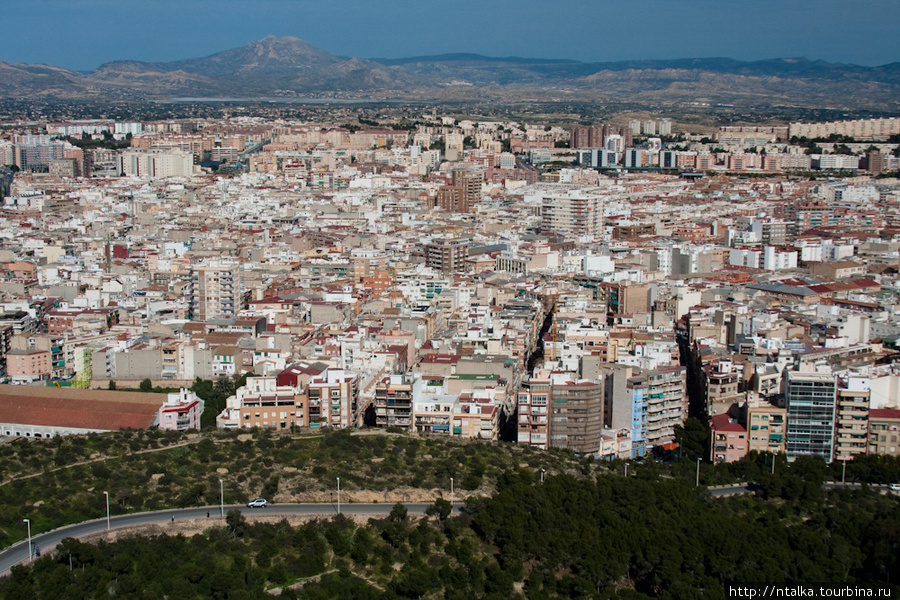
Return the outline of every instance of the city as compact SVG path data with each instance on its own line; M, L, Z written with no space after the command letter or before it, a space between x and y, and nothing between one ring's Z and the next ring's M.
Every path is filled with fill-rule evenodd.
M823 59L787 58L727 44L719 20L694 56L714 56L714 42L737 58L695 58L657 46L574 57L548 37L532 36L535 48L560 58L523 58L522 36L497 33L511 50L472 38L444 55L414 32L394 50L372 40L365 59L350 41L355 15L326 52L280 28L242 47L235 43L262 28L247 14L246 34L225 6L217 53L194 58L165 49L166 33L142 49L110 33L134 58L87 43L65 61L49 38L27 63L0 40L0 156L0 598L260 598L715 598L802 594L818 597L892 597L900 564L900 91L888 42L867 62L813 42L808 32L833 21L818 15L798 28ZM521 15L503 14L510 29L543 17L584 39L572 21L524 6ZM848 36L859 34L872 15L848 20ZM769 42L784 57L800 46ZM778 29L759 16L758 36ZM288 16L301 9L275 2ZM409 11L406 27L425 16Z

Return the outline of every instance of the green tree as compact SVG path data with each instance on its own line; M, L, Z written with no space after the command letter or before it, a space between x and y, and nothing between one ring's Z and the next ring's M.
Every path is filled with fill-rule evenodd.
M151 392L153 388L152 382L150 378L146 378L140 382L139 390L143 392Z
M439 520L443 521L448 518L452 511L452 506L449 501L442 498L439 498L430 506L426 510L426 514L430 516L437 516Z
M108 390L116 390L116 383L114 380L110 380L108 383Z
M231 509L226 516L226 523L229 530L233 537L238 538L243 537L247 529L247 521L239 509Z

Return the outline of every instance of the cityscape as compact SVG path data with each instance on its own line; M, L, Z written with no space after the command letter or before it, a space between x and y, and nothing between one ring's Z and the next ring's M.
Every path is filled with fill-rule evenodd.
M887 101L845 97L826 105L748 101L745 89L659 103L660 92L634 99L549 90L454 80L442 93L396 68L328 58L298 39L268 37L224 57L264 47L271 64L252 80L261 94L242 99L198 70L219 55L152 68L123 62L36 92L47 80L29 81L0 100L0 597L257 598L707 598L744 596L893 597L900 560L900 121L894 88L881 87ZM330 72L329 89L279 86L271 61ZM22 85L26 66L4 64L9 85Z

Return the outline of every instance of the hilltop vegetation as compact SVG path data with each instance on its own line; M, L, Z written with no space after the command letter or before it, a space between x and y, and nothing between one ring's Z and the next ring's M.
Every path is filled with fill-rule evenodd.
M388 517L361 524L342 516L292 527L287 523L247 523L238 511L229 513L226 526L215 526L196 536L130 537L94 545L66 539L55 555L42 557L30 567L15 567L11 576L0 581L0 598L206 598L257 599L279 592L283 598L414 598L487 599L628 598L726 598L728 585L823 583L879 584L895 593L888 583L900 569L900 507L895 499L864 490L833 492L817 499L712 498L684 481L600 476L595 480L560 474L537 482L531 470L511 469L500 476L492 497L468 500L464 514L449 517L448 503L436 501L431 517L413 518L398 504Z
M548 473L581 472L587 463L564 451L540 452L510 445L465 442L373 431L329 431L294 435L257 430L249 431L214 431L192 434L155 431L130 431L82 436L61 436L45 440L16 439L0 446L0 548L24 538L22 518L30 518L35 534L67 524L105 515L105 491L109 492L111 514L180 507L219 505L221 478L226 504L243 503L250 497L263 496L274 502L330 501L340 476L344 501L429 501L449 496L451 476L454 480L457 500L471 494L489 495L500 472L511 467L526 466L536 472L543 467Z

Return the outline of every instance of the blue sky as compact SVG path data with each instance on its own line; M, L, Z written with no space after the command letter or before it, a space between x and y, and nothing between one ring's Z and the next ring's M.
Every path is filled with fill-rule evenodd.
M804 56L813 59L869 65L900 61L900 0L337 0L3 0L0 61L50 64L86 71L112 60L163 61L202 56L242 45L269 35L293 35L336 55L392 58L455 52L472 52L486 55L576 59L584 61L685 58L722 56L744 60Z

